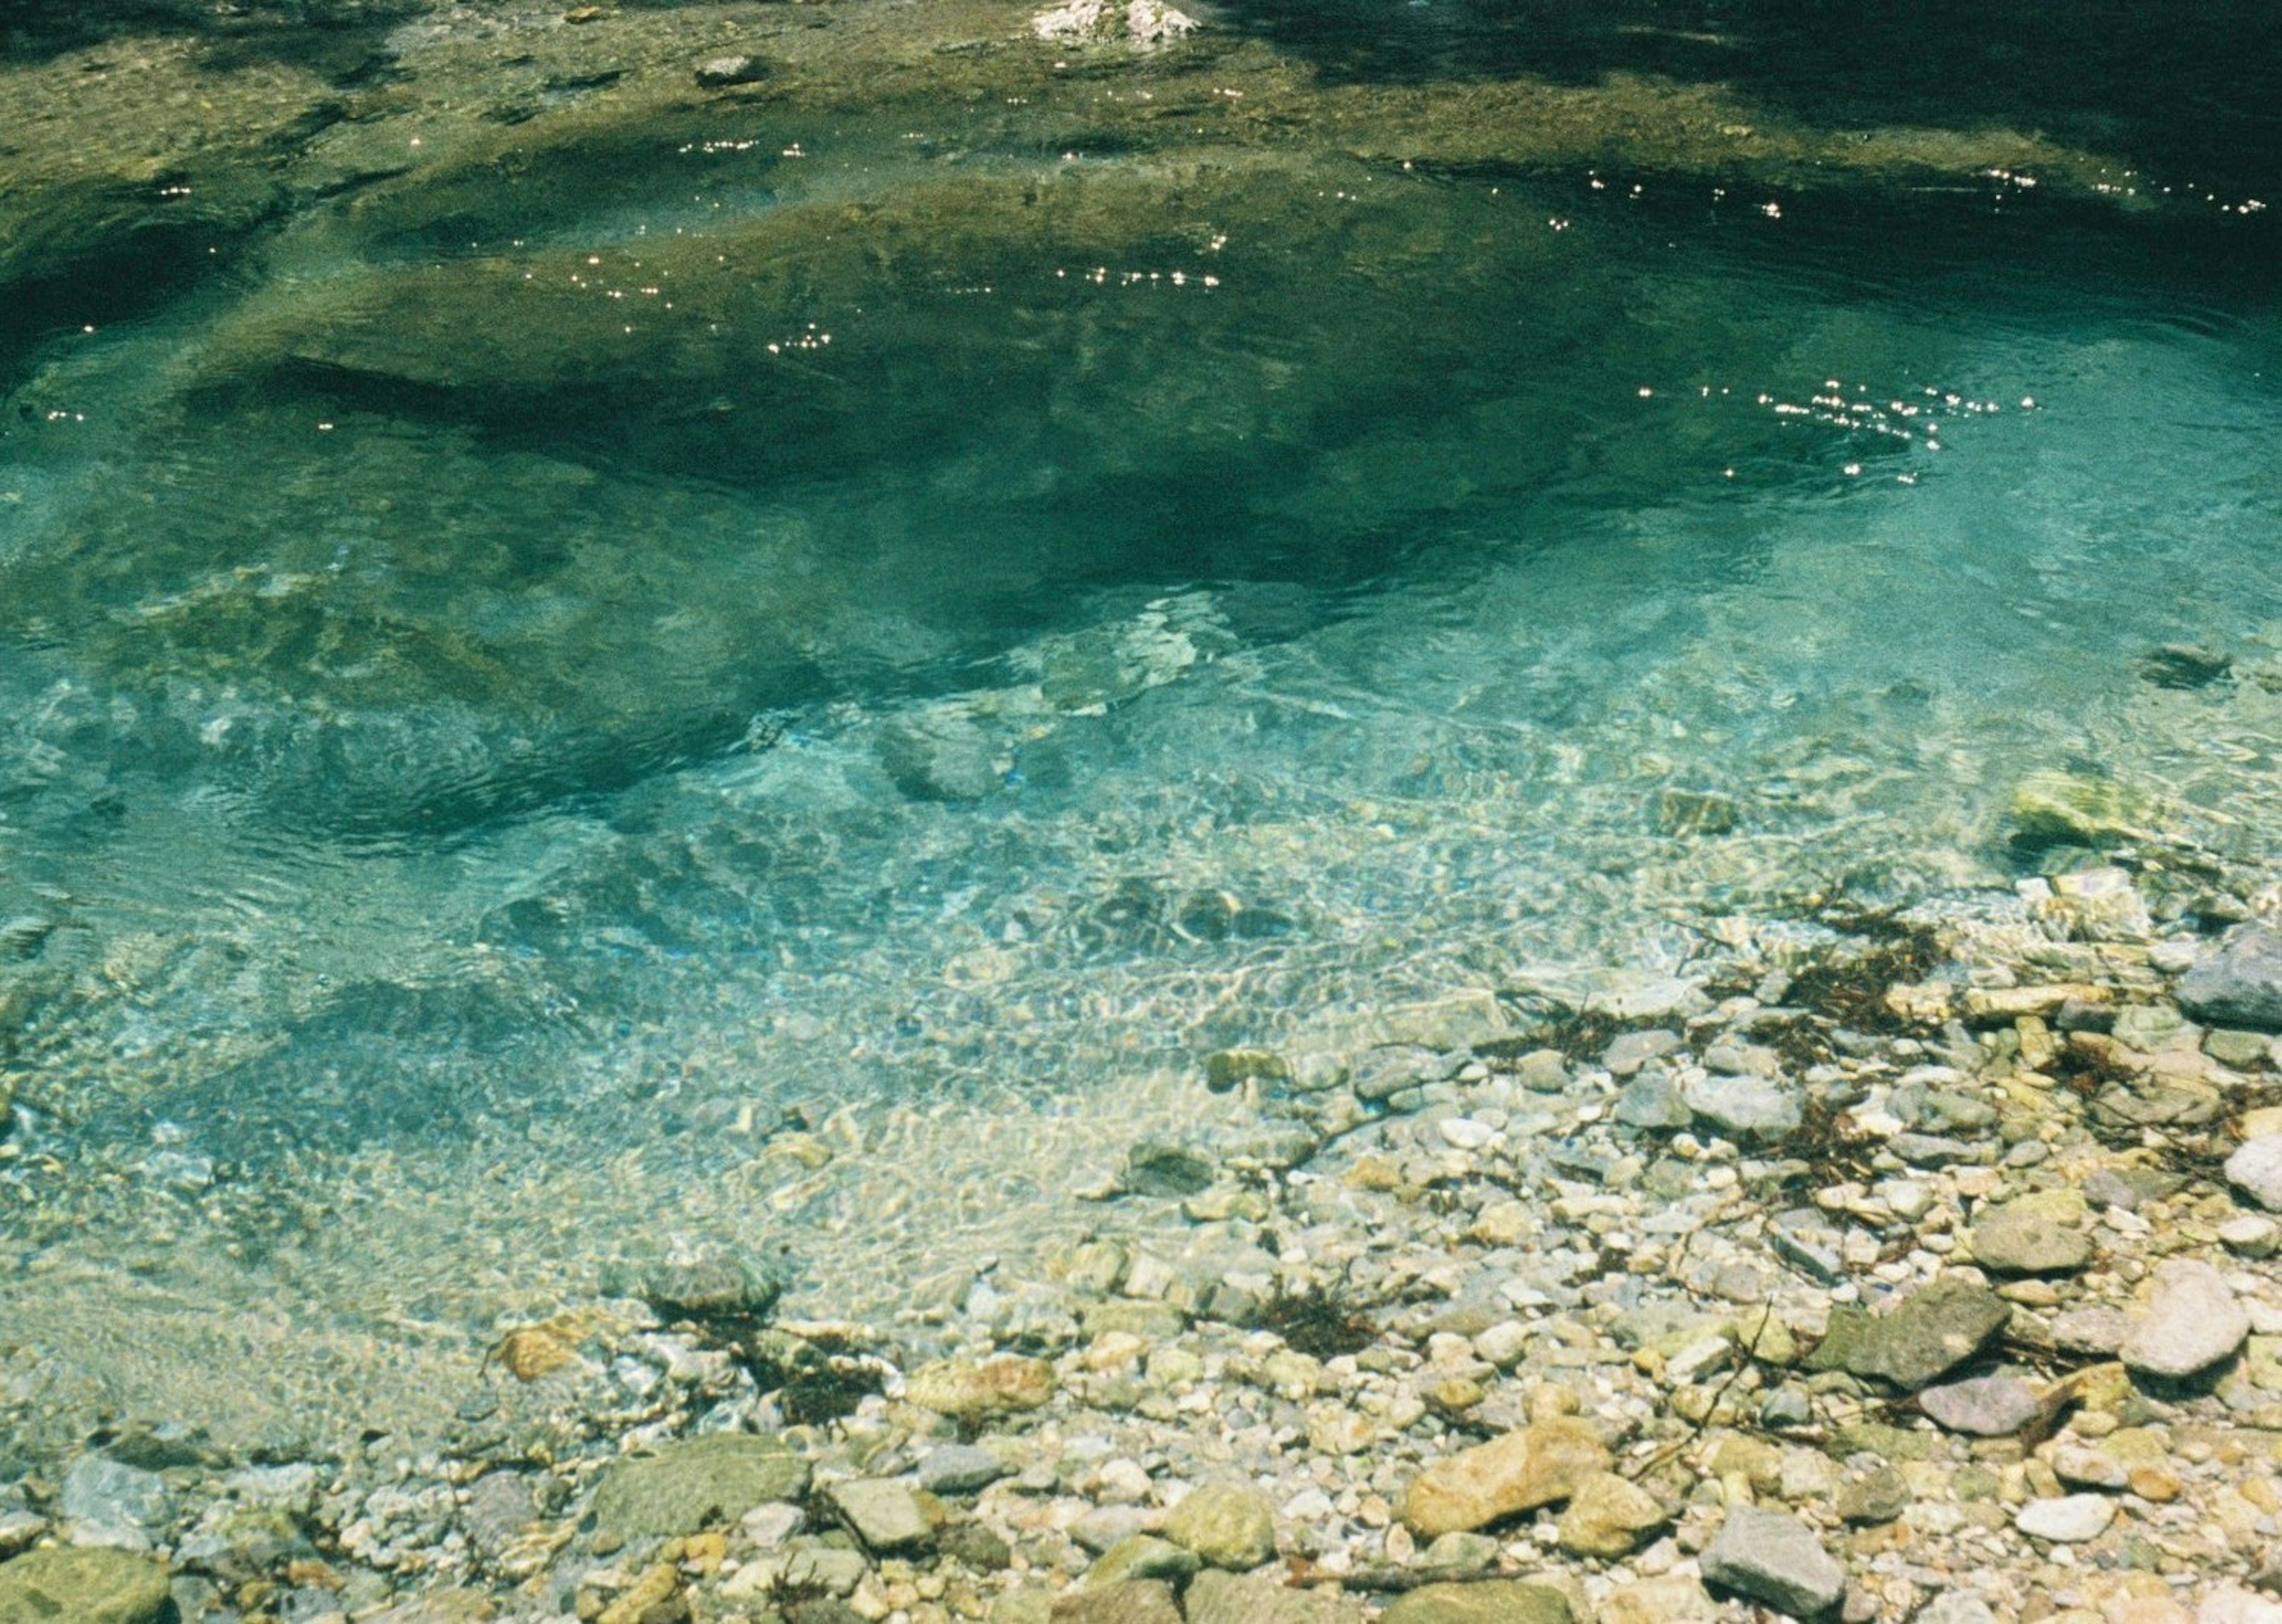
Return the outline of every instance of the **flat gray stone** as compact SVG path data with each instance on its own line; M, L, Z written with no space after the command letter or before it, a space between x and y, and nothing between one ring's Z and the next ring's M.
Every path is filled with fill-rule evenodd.
M2130 1319L2118 1309L2100 1303L2066 1310L2054 1317L2052 1326L2055 1346L2063 1351L2113 1358L2131 1330Z
M1843 1568L1828 1554L1812 1531L1793 1516L1740 1504L1730 1511L1718 1535L1702 1554L1699 1567L1705 1581L1800 1618L1812 1618L1834 1609L1844 1595L1846 1580Z
M1661 1068L1635 1077L1621 1092L1615 1107L1616 1119L1624 1125L1646 1130L1677 1130L1686 1128L1693 1122L1695 1114L1682 1097L1673 1079Z
M2193 1377L2228 1359L2240 1348L2251 1331L2248 1316L2216 1268L2196 1259L2172 1259L2158 1267L2146 1311L2135 1323L2118 1352L2125 1366L2136 1373L2172 1380Z
M2282 1032L2282 934L2263 925L2247 924L2228 933L2216 951L2201 958L2181 979L2176 991L2178 1002L2190 1014L2208 1023Z
M2262 1136L2247 1140L2228 1158L2224 1169L2228 1181L2270 1211L2282 1211L2282 1134Z
M1994 1162L1997 1153L1993 1146L1969 1143L1952 1138L1915 1131L1895 1134L1886 1141L1887 1148L1911 1168L1933 1169L1959 1164L1978 1164Z
M120 1550L88 1547L52 1547L27 1552L0 1566L0 1624L156 1624L175 1615L167 1573L155 1562Z
M2116 1511L2115 1503L2103 1495L2086 1493L2031 1501L2014 1514L2014 1527L2031 1537L2056 1543L2078 1543L2096 1538L2111 1525Z
M931 1550L935 1542L935 1529L911 1488L893 1480L858 1480L831 1485L827 1493L835 1511L865 1547L875 1555L904 1554Z
M594 1497L594 1514L597 1532L623 1541L648 1535L672 1536L695 1533L711 1523L733 1521L763 1503L797 1500L807 1491L811 1477L809 1464L781 1441L769 1436L725 1433L707 1434L674 1443L652 1457L623 1459L609 1468Z
M1006 1466L995 1453L982 1446L970 1444L952 1444L935 1447L921 1458L917 1470L920 1487L930 1493L956 1495L976 1492L1006 1475Z
M1681 1095L1696 1116L1725 1133L1743 1138L1775 1139L1797 1130L1802 1120L1802 1105L1796 1092L1778 1082L1757 1076L1710 1075L1682 1085Z
M1665 1029L1623 1033L1613 1038L1604 1052L1602 1063L1615 1077L1628 1078L1637 1074L1648 1061L1673 1053L1681 1045L1680 1035Z
M58 1506L62 1520L76 1529L79 1542L146 1549L151 1542L151 1532L167 1519L168 1502L165 1481L155 1472L128 1466L99 1454L87 1454L76 1458L64 1474Z
M1974 1436L1991 1437L2005 1436L2018 1432L2036 1418L2041 1407L2034 1388L2017 1377L1993 1375L1952 1384L1926 1387L1917 1397L1924 1412L1945 1430Z
M2081 1232L2038 1213L2002 1206L1978 1216L1971 1229L1971 1247L1974 1259L1991 1272L2018 1276L2077 1272L2091 1262L2093 1249L2090 1239Z

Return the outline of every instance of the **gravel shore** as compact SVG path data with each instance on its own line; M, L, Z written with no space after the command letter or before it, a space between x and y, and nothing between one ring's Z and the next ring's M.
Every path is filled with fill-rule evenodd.
M511 1325L468 1383L462 1441L449 1452L405 1458L382 1435L325 1458L229 1459L195 1425L129 1423L0 1492L0 1619L254 1620L843 1620L1235 1624L1239 1620L1638 1620L1754 1617L2232 1623L2273 1617L2282 1428L2281 1096L2282 937L2255 921L2194 936L2154 927L2131 869L2100 865L1943 915L1858 921L1838 949L1717 980L1619 976L1464 1050L1393 1045L1336 1055L1227 1050L1199 1058L1198 1091L1254 1097L1252 1131L1133 1146L1118 1184L1069 1198L1155 1222L1070 1249L1037 1279L979 1270L964 1299L876 1325L779 1320L774 1265L695 1247L536 1324Z

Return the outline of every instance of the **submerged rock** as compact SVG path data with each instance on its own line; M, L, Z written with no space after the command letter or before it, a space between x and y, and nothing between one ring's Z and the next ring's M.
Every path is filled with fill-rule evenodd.
M1486 1444L1461 1451L1430 1465L1409 1485L1400 1510L1403 1520L1413 1531L1432 1538L1448 1532L1476 1529L1510 1515L1566 1500L1592 1478L1611 1469L1612 1457L1593 1431L1579 1420L1558 1417L1541 1420Z
M2194 1377L2233 1356L2250 1333L2250 1319L2221 1274L2211 1265L2198 1259L2172 1259L2158 1266L2146 1308L2123 1343L2118 1356L2132 1371L2169 1380Z
M625 1541L648 1535L687 1535L712 1523L733 1521L764 1503L795 1501L806 1492L810 1480L809 1464L778 1438L739 1434L710 1434L671 1444L654 1457L625 1459L610 1466L594 1496L593 1515L597 1533Z
M1276 1550L1273 1510L1264 1496L1246 1483L1221 1482L1203 1485L1186 1496L1166 1518L1165 1536L1213 1566L1233 1571L1246 1571L1273 1558Z
M2011 1308L1990 1288L1952 1277L1930 1283L1879 1316L1851 1308L1833 1309L1825 1339L1809 1359L1812 1368L1841 1370L1884 1381L1906 1391L1918 1391L1976 1356L2001 1333L2011 1319Z
M54 1547L33 1550L0 1565L0 1624L160 1624L175 1612L166 1571L156 1563L124 1551L100 1548Z
M1380 1624L1573 1624L1577 1615L1569 1597L1553 1585L1525 1580L1493 1580L1475 1582L1429 1584L1412 1590L1395 1600L1381 1616Z
M1800 1619L1812 1619L1835 1608L1845 1592L1845 1573L1808 1527L1793 1516L1741 1504L1730 1511L1719 1533L1699 1559L1705 1581L1731 1589Z
M2282 1031L2282 934L2264 925L2250 924L2230 932L2216 952L2200 958L2181 979L2176 991L2181 1006L2198 1020L2268 1031Z

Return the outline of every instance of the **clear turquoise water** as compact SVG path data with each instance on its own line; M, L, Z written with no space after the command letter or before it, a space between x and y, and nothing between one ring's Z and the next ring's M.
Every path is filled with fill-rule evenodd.
M1797 932L1826 901L1882 906L2007 887L2033 861L2008 843L2011 789L2035 771L2104 773L2154 796L2180 837L2236 863L2270 861L2282 799L2282 398L2272 215L2109 215L2001 197L1728 197L1666 176L1403 174L1328 157L1158 196L1147 159L990 159L1006 183L1090 188L1153 224L1095 255L1094 225L784 298L769 361L741 288L766 256L676 284L745 323L724 360L666 323L486 359L486 311L394 292L425 276L509 276L587 254L637 299L646 242L767 229L783 210L940 184L930 160L809 132L804 168L779 159L789 129L682 189L670 163L523 216L514 200L427 233L367 229L319 209L179 300L19 354L0 461L0 900L31 1011L17 1049L23 1158L15 1311L54 1347L124 1303L167 1329L60 1376L157 1404L252 1303L283 1315L254 1385L273 1393L393 1341L462 1338L584 1289L635 1231L792 1247L811 1305L878 1306L955 1288L975 1248L1044 1244L1075 1225L1058 1197L1109 1168L1136 1130L1201 1111L1195 1060L1215 1045L1358 1042L1375 1019L1583 966L1687 967L1727 943ZM2134 657L2183 640L2231 655L2232 679L2194 691L2151 686ZM820 1173L768 1160L760 1131L791 1111L841 1150ZM1734 827L1673 832L1665 791L1726 796Z

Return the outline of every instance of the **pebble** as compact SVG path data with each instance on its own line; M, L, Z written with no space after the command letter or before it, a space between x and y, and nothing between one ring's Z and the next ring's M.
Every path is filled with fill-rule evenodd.
M1947 1431L1983 1437L2005 1436L2018 1432L2038 1418L2041 1408L2037 1393L2028 1383L2014 1376L1994 1375L1952 1384L1926 1387L1917 1397L1925 1413Z
M756 82L768 76L768 67L761 59L749 54L734 53L708 59L698 65L695 71L695 82L703 88L723 88Z
M1265 1496L1249 1484L1222 1481L1205 1484L1184 1497L1165 1519L1164 1536L1212 1566L1234 1571L1247 1571L1273 1558L1276 1550L1273 1506Z
M2107 1529L2116 1513L2116 1503L2102 1495L2082 1493L2030 1501L2014 1514L2014 1526L2025 1535L2053 1543L2078 1543L2096 1539Z
M974 1444L938 1445L921 1457L917 1470L920 1487L936 1495L962 1495L980 1490L1006 1475L1006 1466L997 1453Z
M2092 1243L2080 1230L2057 1223L2042 1213L2014 1207L2002 1207L1983 1214L1975 1221L1970 1233L1974 1259L1992 1272L2011 1275L2035 1275L2078 1272L2092 1261Z
M2271 1133L2247 1139L2227 1160L2223 1169L2228 1180L2270 1211L2282 1211L2282 1133Z
M1613 1559L1628 1554L1671 1521L1670 1515L1654 1496L1631 1480L1612 1472L1600 1472L1580 1483L1556 1526L1557 1548L1574 1555Z
M831 1485L825 1493L834 1510L867 1550L880 1556L922 1552L934 1546L934 1526L911 1490L899 1482L883 1480L857 1480Z
M1692 1077L1681 1085L1680 1095L1696 1116L1724 1133L1756 1139L1777 1139L1798 1129L1804 1116L1799 1095L1784 1084L1757 1075L1708 1074Z
M1836 1608L1847 1588L1844 1570L1805 1525L1789 1514L1739 1504L1729 1511L1716 1536L1702 1553L1700 1566L1705 1582L1738 1593L1802 1619L1812 1619Z

